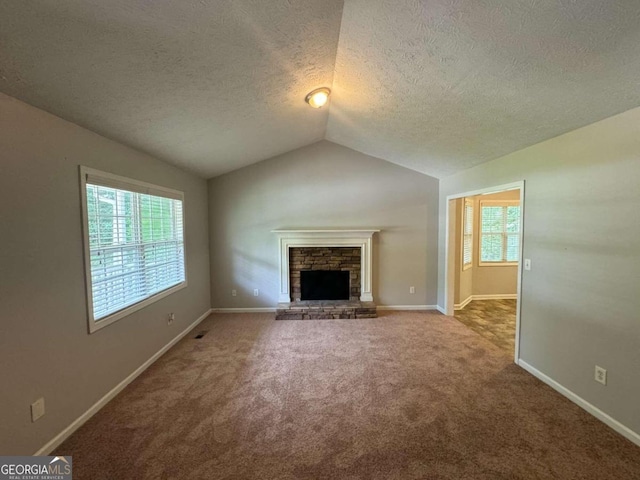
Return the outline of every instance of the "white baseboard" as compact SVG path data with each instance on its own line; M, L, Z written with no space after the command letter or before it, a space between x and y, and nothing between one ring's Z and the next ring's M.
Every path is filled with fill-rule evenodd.
M213 313L275 313L277 308L267 307L251 308L247 307L243 307L239 308L213 308L211 309Z
M462 302L458 304L454 304L454 310L461 310L473 300L474 300L474 296L472 295L470 296Z
M438 305L436 305L436 310L445 315L446 315L446 310L442 307Z
M640 435L624 425L562 385L530 365L521 359L516 363L524 369L582 408L589 413L635 444L640 446Z
M151 357L93 405L88 410L75 420L67 427L41 448L33 455L37 456L42 455L47 455L57 447L86 422L119 393L173 346L184 337L201 322L210 315L212 309L209 309L195 321Z
M377 310L385 311L386 310L409 311L415 311L436 310L438 306L434 305L378 305Z
M513 299L517 299L517 294L490 294L486 295L472 295L470 296L462 302L454 305L454 310L461 310L473 300L490 300Z
M517 299L517 294L491 294L487 295L472 295L472 299L475 300L489 300L496 299L494 300L509 299Z

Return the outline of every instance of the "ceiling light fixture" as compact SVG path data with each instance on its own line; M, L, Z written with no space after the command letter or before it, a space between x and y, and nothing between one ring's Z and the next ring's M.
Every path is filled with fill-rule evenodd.
M313 108L320 108L326 104L328 100L331 90L326 87L322 87L312 91L305 97L305 101Z

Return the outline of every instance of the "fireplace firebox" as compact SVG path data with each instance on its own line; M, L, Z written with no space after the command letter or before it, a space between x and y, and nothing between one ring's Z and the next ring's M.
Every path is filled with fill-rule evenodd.
M301 270L300 275L301 300L349 300L350 296L350 272L338 270Z

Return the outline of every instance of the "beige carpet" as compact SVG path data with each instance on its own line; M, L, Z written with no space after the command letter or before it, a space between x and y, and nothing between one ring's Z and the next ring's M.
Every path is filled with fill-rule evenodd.
M511 479L640 479L640 449L513 364L510 356L451 317L419 312L382 312L379 319L348 320L274 321L271 314L213 315L195 330L209 330L204 339L185 338L56 450L56 454L73 455L74 480L175 479Z

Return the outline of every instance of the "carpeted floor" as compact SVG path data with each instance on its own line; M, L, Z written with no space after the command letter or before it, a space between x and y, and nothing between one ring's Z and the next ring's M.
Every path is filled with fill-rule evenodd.
M474 300L462 309L454 312L455 318L482 336L509 353L513 358L515 346L516 313L517 299L509 300Z
M275 321L272 314L217 314L204 321L195 331L209 330L202 339L185 338L58 448L54 454L73 455L74 480L179 479L456 479L510 480L515 479L640 479L640 449L512 363L511 356L449 316L417 312L381 312L380 318L354 320Z

